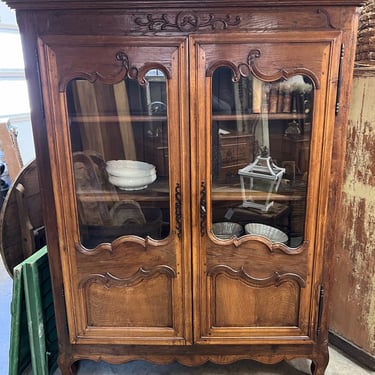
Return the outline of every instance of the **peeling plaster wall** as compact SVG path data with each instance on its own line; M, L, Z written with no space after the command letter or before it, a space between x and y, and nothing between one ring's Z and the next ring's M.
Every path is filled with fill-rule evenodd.
M335 262L334 284L332 292L332 303L330 329L370 354L375 355L375 68L355 69L350 109L344 182L342 193L342 201L339 213L338 237Z

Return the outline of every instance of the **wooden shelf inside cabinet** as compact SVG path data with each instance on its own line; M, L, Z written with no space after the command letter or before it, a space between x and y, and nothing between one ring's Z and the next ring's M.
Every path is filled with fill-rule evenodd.
M168 200L169 196L167 192L159 192L151 188L147 188L141 191L143 192L135 191L124 191L118 190L117 194L114 194L113 191L108 191L102 190L98 191L94 190L77 191L77 196L80 201L85 202L110 202L124 200L132 200L140 202L164 202Z
M73 122L82 123L88 122L89 123L109 123L118 121L135 122L147 122L166 121L168 116L164 116L152 115L153 116L145 115L97 115L99 116L94 115L92 116L72 116L71 119Z
M222 186L214 186L212 190L212 201L242 201L242 191L240 187ZM253 198L260 201L264 200L268 197L275 201L297 201L305 198L300 194L294 194L293 192L283 193L270 193L259 191L252 191L251 193Z
M108 202L116 200L134 200L140 202L161 202L169 200L169 191L166 179L160 179L145 189L144 190L126 191L117 189L117 192L101 190L81 190L77 191L77 196L80 201L87 202L92 202L97 201L104 202ZM213 186L212 193L212 201L242 201L242 195L241 186ZM271 196L274 201L294 201L303 199L305 197L301 194L285 193L272 193ZM256 200L264 200L270 193L258 191L254 191L252 194Z
M212 120L217 121L230 121L237 120L241 121L250 120L266 119L273 120L297 120L306 118L306 114L296 113L249 113L247 114L241 113L237 114L213 114Z

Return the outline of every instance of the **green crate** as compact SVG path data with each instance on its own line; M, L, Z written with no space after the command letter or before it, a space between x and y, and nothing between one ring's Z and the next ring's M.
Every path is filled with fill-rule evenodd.
M51 282L48 261L47 247L44 247L38 251L14 268L13 287L13 291L11 307L11 331L9 361L9 375L20 375L31 365L34 375L45 375L52 374L57 368L58 343L57 339L52 296Z
M11 331L9 357L9 375L15 375L22 374L25 369L31 364L31 354L29 342L29 336L27 324L26 310L22 272L22 265L14 267L13 280L13 285L11 307Z

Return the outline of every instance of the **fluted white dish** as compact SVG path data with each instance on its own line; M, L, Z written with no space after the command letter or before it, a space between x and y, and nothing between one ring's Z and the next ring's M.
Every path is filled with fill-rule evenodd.
M243 232L243 228L240 224L232 222L219 222L213 224L212 227L213 232L215 236L221 239L227 239L232 237L235 236L240 237Z
M286 243L288 242L288 238L287 234L277 228L267 225L259 223L249 223L245 225L245 232L248 234L256 235L264 237L274 243L280 242L281 243Z

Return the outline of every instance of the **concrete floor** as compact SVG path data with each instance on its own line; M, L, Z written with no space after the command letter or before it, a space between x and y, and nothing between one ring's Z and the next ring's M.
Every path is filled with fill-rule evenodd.
M111 365L104 363L97 363L90 361L81 361L78 372L79 375L104 375L117 374L156 375L222 375L226 374L237 375L243 375L247 374L258 375L297 375L310 374L309 369L310 361L306 360L295 360L288 362L284 362L274 365L264 365L251 361L242 361L229 365L222 366L210 363L197 367L190 368L176 363L169 365L155 365L141 361L135 361L121 365ZM12 280L5 269L0 257L0 359L0 375L6 375L8 371L9 358L10 318L10 306L12 295ZM375 372L369 370L358 365L334 348L330 347L330 361L325 375L360 375L375 374ZM58 369L54 375L61 375Z

